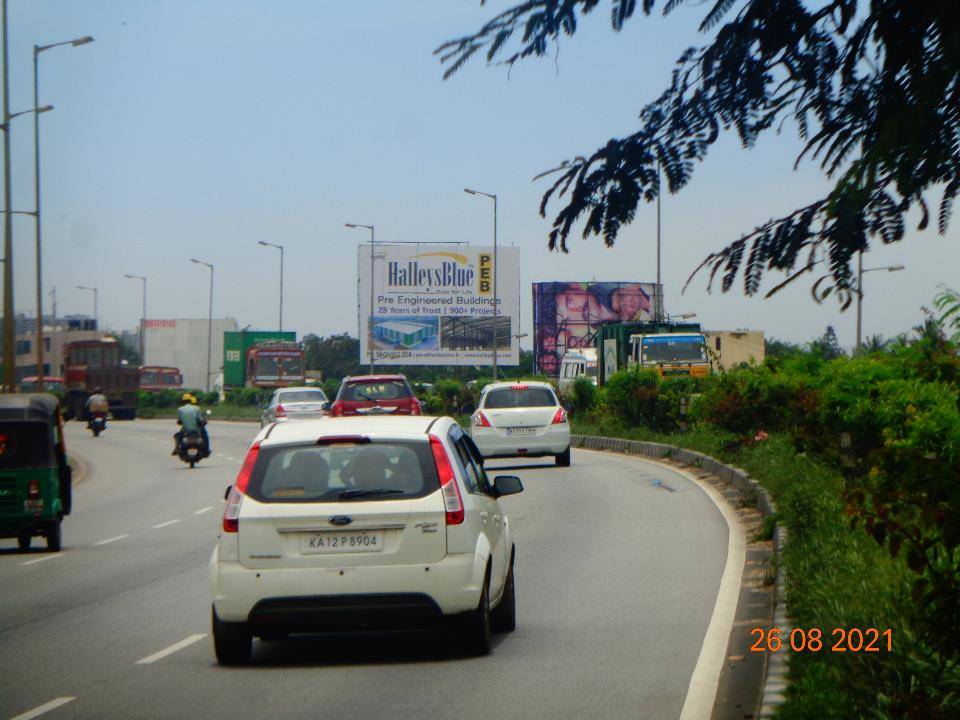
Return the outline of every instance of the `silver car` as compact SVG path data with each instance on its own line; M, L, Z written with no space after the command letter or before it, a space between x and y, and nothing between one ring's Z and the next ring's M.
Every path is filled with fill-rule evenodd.
M275 390L261 417L261 427L276 421L282 421L296 419L314 419L327 416L329 408L329 401L322 389L318 387L288 387Z

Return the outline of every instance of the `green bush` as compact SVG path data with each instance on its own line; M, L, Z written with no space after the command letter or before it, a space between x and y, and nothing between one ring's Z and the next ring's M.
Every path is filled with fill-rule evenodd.
M341 381L334 378L328 378L322 382L322 388L325 394L330 401L335 400L339 391Z
M579 377L575 381L566 399L568 402L572 413L577 416L581 416L594 409L597 401L598 393L598 388L589 378L583 377Z
M257 388L236 388L226 390L226 403L241 406L256 406L269 398L270 391Z

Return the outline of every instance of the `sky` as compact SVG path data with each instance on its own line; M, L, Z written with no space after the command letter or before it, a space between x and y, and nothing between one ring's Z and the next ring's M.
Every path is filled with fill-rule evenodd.
M140 283L123 274L146 275L149 318L206 318L210 272L188 260L193 256L215 265L213 314L257 329L277 327L280 254L258 240L285 245L284 327L302 334L356 333L356 246L369 236L344 223L374 224L378 241L458 241L488 245L493 234L490 201L463 193L466 186L499 195L499 242L521 248L521 330L530 329L532 281L653 281L655 277L655 207L644 203L611 250L596 238L571 238L569 254L547 251L550 220L537 212L547 184L534 175L637 129L639 111L667 86L674 61L685 47L706 40L695 31L705 6L682 6L670 16L637 17L615 34L603 3L550 58L525 60L509 72L476 58L446 82L433 51L442 41L470 33L512 2L449 0L335 2L331 0L41 0L9 0L11 112L32 105L31 47L92 35L94 44L56 48L40 55L40 102L56 108L40 117L45 291L55 286L58 314L93 313L92 294L75 286L98 287L101 324L117 329L136 327L141 313ZM800 144L788 127L745 151L733 134L721 137L686 189L662 199L662 269L667 312L694 313L710 329L750 328L793 342L808 341L833 323L843 346L854 344L855 314L830 300L820 306L810 298L810 281L801 281L769 300L706 289L706 275L681 288L701 259L758 225L824 195L829 183L814 164L792 169ZM886 247L876 240L865 258L866 268L903 264L905 271L869 273L864 280L864 334L896 335L919 323L940 282L960 286L960 220L945 235L910 230L905 241ZM14 221L14 281L16 312L35 314L33 220L18 215ZM32 123L29 115L12 120L13 205L15 210L33 209ZM783 279L775 274L766 277L765 290Z

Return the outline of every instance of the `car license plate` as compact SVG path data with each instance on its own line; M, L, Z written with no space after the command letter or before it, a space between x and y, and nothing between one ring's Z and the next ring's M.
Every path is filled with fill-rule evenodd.
M328 532L305 535L301 536L301 554L330 554L368 552L382 552L384 543L384 536L382 531L360 531L358 532Z
M536 428L532 427L513 427L511 428L506 428L506 434L509 436L528 435L532 435L536 433Z

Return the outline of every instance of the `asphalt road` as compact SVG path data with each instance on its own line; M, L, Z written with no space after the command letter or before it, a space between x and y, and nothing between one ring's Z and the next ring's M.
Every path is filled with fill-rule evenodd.
M18 552L15 540L0 540L0 720L21 716L51 718L253 718L678 718L713 610L727 553L728 527L708 496L677 472L634 458L575 451L569 469L530 460L489 462L489 470L503 469L522 478L526 492L500 501L516 528L518 628L513 634L496 636L490 657L462 658L440 639L420 634L298 637L287 643L255 643L251 667L226 669L215 665L210 635L207 565L220 519L225 487L232 482L256 425L213 422L210 429L215 455L192 470L170 455L172 421L115 422L96 440L77 423L68 423L68 448L88 461L88 475L75 489L74 512L63 524L63 553Z

